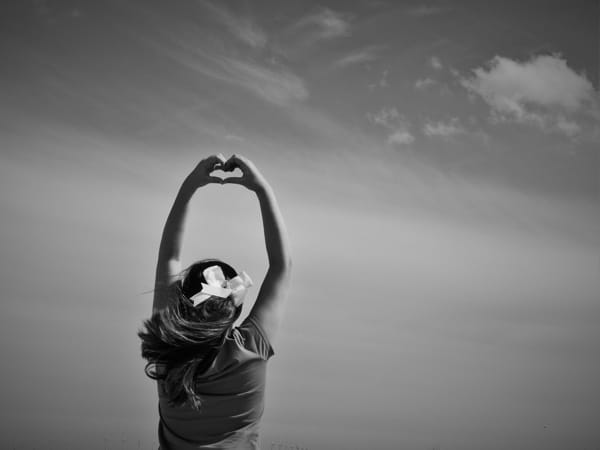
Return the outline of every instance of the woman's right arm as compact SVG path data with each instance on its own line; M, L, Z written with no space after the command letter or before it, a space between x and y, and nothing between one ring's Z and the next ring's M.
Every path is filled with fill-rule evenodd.
M269 266L266 276L262 283L255 303L249 315L257 320L266 334L267 339L272 343L276 336L283 317L284 307L291 276L291 258L289 241L285 224L272 188L252 162L243 157L234 155L223 165L222 170L227 171L238 167L242 172L242 177L234 177L226 178L223 183L241 184L255 193L259 201L263 223L264 235Z
M195 191L209 183L222 183L222 179L209 175L213 171L219 169L221 164L225 162L223 154L209 156L200 161L192 172L187 176L179 190L166 221L161 238L156 273L153 306L153 313L158 312L168 306L169 300L166 290L181 270L180 256L188 204Z

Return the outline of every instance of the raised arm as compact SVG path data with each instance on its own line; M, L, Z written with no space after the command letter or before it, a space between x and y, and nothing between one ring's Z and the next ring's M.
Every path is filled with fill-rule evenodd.
M291 274L291 263L290 246L284 221L272 188L253 163L246 158L234 155L221 167L225 172L238 168L242 171L242 177L232 177L224 179L223 183L241 184L256 194L259 201L263 223L265 242L269 265L267 273L259 291L257 299L250 313L250 317L254 317L260 324L271 342L274 340L281 322Z
M172 282L175 276L180 273L181 269L180 257L185 223L189 201L197 189L209 183L222 183L222 178L209 176L211 172L219 168L226 161L222 154L210 156L200 161L193 171L186 177L179 190L169 214L163 230L159 251L156 273L153 306L153 313L161 310L168 304L166 289Z

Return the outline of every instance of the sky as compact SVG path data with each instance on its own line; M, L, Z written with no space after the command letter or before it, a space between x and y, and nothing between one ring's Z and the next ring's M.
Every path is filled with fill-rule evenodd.
M474 450L596 448L600 439L597 423L600 340L599 163L600 123L598 2L589 1L352 1L312 1L104 0L9 0L0 4L0 319L3 372L0 442L3 449L156 449L158 412L155 385L145 376L136 332L151 312L153 277L161 230L179 185L200 159L217 152L246 155L258 166L275 190L290 236L295 269L285 318L269 367L261 448ZM205 257L220 257L260 281L267 267L258 201L236 184L199 189L191 203L183 250L184 265ZM253 289L244 308L248 311L259 289Z

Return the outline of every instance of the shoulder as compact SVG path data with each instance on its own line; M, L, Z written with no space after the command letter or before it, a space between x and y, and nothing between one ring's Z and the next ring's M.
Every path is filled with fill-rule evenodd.
M240 326L234 329L234 333L238 332L240 337L243 341L243 345L245 348L258 354L262 359L267 360L274 355L274 350L264 330L258 321L251 315L244 320Z

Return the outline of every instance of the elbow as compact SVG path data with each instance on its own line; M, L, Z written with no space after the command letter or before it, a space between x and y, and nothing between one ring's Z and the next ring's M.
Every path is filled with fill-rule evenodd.
M272 263L269 266L269 271L272 272L282 273L282 274L286 273L290 273L292 269L292 261L291 257L288 256L283 258L279 261Z

